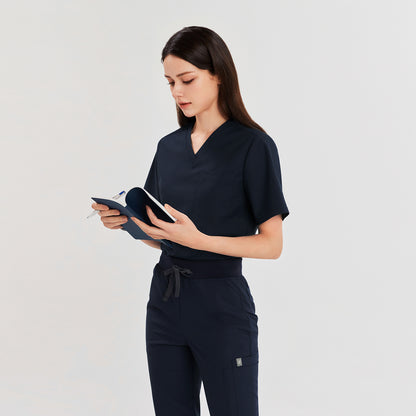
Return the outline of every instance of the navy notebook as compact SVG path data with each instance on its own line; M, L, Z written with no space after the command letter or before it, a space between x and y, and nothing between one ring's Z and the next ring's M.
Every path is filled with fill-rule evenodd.
M155 227L151 222L147 214L145 205L148 205L156 216L163 221L174 223L176 220L164 207L157 199L144 189L139 187L135 187L128 191L125 197L125 202L123 205L123 197L117 200L93 197L91 198L97 203L106 205L111 209L115 209L119 210L120 214L128 217L128 222L122 225L122 229L128 232L133 238L143 240L153 240L160 241L165 244L170 245L169 240L161 239L155 239L147 235L130 217L135 217L149 225Z

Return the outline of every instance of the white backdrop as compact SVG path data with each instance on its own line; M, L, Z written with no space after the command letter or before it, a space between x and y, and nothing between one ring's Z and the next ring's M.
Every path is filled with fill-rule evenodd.
M237 67L242 95L248 112L275 141L279 149L284 193L291 213L284 222L284 248L279 260L243 259L243 273L249 282L259 319L259 415L312 416L415 415L416 363L414 234L415 180L415 3L410 1L345 0L232 2L214 1L137 2L133 1L74 0L70 2L16 0L2 3L0 11L1 247L0 314L0 414L10 416L154 415L145 349L145 314L153 268L161 252L131 238L126 232L105 229L98 216L88 220L92 196L108 196L143 184L159 139L178 127L174 105L160 60L161 50L170 36L185 26L198 25L213 29L226 41ZM202 414L208 415L203 387L201 391Z

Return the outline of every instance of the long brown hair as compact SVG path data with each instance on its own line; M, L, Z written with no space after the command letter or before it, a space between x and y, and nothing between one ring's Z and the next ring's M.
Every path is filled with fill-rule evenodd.
M231 55L227 46L220 36L209 28L198 26L188 26L173 34L167 42L162 51L161 63L163 63L166 56L173 55L189 62L200 69L207 70L213 75L218 75L220 82L218 96L218 104L220 113L226 118L232 118L249 127L255 128L265 132L265 130L252 119L245 108L240 92L236 69ZM186 126L195 121L195 116L191 117L185 116L179 107L176 105L178 123L182 127Z

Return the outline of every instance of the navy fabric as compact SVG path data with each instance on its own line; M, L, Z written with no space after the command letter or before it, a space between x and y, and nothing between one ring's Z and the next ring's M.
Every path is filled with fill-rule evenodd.
M200 388L203 381L207 403L211 416L259 416L258 398L258 370L259 362L258 339L258 317L255 312L255 304L247 281L242 274L242 259L204 260L191 260L172 257L162 252L159 261L154 267L147 306L146 327L146 348L153 401L156 416L200 416ZM180 283L169 278L173 275L177 275ZM173 280L174 290L166 290Z
M186 214L200 231L208 235L225 236L243 236L256 234L259 225L279 213L284 221L289 212L283 193L279 156L276 144L270 136L260 130L248 127L231 118L218 127L206 140L195 155L192 146L191 133L194 123L176 130L160 139L145 182L144 188L156 197L163 204L167 203L176 209ZM162 251L172 256L187 259L226 259L241 258L191 248L166 240L169 244L161 244Z

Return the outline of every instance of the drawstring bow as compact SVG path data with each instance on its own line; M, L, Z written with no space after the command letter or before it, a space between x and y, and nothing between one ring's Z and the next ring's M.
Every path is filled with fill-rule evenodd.
M183 268L174 264L172 267L164 270L164 275L168 277L169 281L168 286L163 298L163 301L167 301L173 290L174 282L175 284L175 293L174 295L176 298L179 297L180 287L180 273L185 277L189 277L192 273L191 269Z

